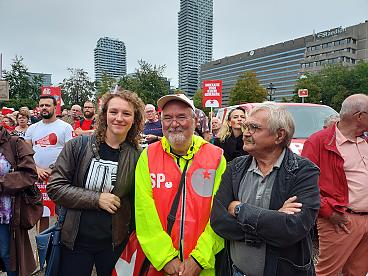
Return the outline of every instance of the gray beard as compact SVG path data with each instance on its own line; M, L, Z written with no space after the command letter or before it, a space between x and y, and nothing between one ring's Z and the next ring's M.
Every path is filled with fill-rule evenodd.
M180 144L185 142L185 138L184 134L180 133L175 134L171 133L169 133L167 137L167 141L168 140L170 144Z

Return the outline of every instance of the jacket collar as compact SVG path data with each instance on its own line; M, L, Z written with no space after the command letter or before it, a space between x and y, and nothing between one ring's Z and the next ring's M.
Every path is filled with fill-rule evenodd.
M188 160L192 159L195 153L199 151L200 147L204 144L209 143L202 138L202 137L194 135L192 135L192 141L191 145L188 150L186 155L181 157L187 160ZM171 152L171 148L169 143L166 137L164 136L161 140L161 145L162 143L163 150L169 154L174 157L178 157L173 153Z

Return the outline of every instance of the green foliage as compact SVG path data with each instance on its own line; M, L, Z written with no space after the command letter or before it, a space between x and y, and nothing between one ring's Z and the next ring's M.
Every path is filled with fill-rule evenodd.
M169 88L163 76L163 72L165 68L165 65L162 66L152 65L145 61L139 59L138 63L140 67L136 70L134 74L125 76L120 79L118 83L121 88L129 90L136 92L145 104L150 103L156 105L157 100L164 95L169 94Z
M25 106L29 108L30 109L32 109L38 106L38 100L31 99L27 98L22 98L24 99L11 99L8 101L1 101L0 104L0 109L5 106L6 107L10 107L16 109L14 110L19 110L19 108Z
M9 82L9 99L19 100L22 99L27 99L38 100L40 92L40 89L42 85L42 76L31 77L27 67L23 63L23 57L16 56L11 66L11 70L9 71L4 70L4 79Z
M240 75L234 88L230 91L229 100L229 105L235 105L248 102L262 102L266 99L267 95L267 91L260 85L255 73L251 71L247 71Z
M97 93L96 97L99 98L104 94L114 89L114 88L117 83L116 79L112 77L105 73L103 73L101 79L101 81L96 82L96 87Z
M203 93L202 89L198 89L195 93L193 97L193 102L195 107L202 110L208 115L211 110L211 108L206 107L208 108L203 107L202 101L203 99Z
M364 62L359 62L356 66L352 67L344 66L340 64L327 66L317 73L306 73L303 78L299 78L295 87L293 101L296 102L301 102L301 98L297 97L298 89L308 89L309 97L305 97L305 102L323 104L329 105L338 111L341 109L341 105L344 99L350 95L359 93L368 94L368 63Z
M86 100L93 100L95 93L95 88L94 84L90 79L87 72L82 69L78 69L68 68L68 70L71 74L69 78L64 79L60 85L62 90L62 98L66 106L71 106L75 104L83 105Z

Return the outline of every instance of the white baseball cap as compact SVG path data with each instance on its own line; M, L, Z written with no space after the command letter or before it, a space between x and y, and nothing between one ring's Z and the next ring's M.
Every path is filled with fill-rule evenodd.
M195 108L192 100L189 99L186 95L182 94L172 94L170 95L166 95L160 98L157 102L158 107L162 110L167 103L174 100L180 101L188 105L189 106L195 111Z

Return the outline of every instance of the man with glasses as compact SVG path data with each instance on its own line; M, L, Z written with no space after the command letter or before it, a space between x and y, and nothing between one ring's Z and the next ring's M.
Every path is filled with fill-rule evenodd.
M314 270L311 251L312 247L310 232L314 224L319 208L319 192L317 183L319 172L318 168L310 161L295 154L288 148L294 133L294 123L290 113L284 107L269 103L263 103L255 107L251 112L243 125L243 132L244 150L250 154L234 159L222 177L221 185L214 198L213 207L211 215L211 225L215 232L229 241L227 250L230 255L233 269L232 275L252 275L256 276L269 275L314 275Z
M218 188L222 174L226 167L226 162L222 154L222 150L206 141L201 137L194 135L197 120L193 103L183 94L162 96L158 101L158 106L162 109L161 119L164 135L160 142L150 144L142 153L138 161L136 169L135 208L137 237L145 255L151 266L142 266L141 271L153 270L172 275L215 275L215 256L223 247L223 239L214 233L209 223L209 219L213 195Z
M74 131L75 135L79 136L80 135L89 135L93 133L94 132L95 124L95 107L93 102L88 100L84 103L83 108L83 112L84 118L81 119L76 121L74 125Z
M356 94L345 98L340 111L340 120L331 127L320 131L314 134L305 142L302 154L320 167L321 173L319 181L321 204L317 224L319 239L319 259L316 267L317 275L366 275L368 271L368 163L368 146L364 132L368 131L368 96L363 94Z

